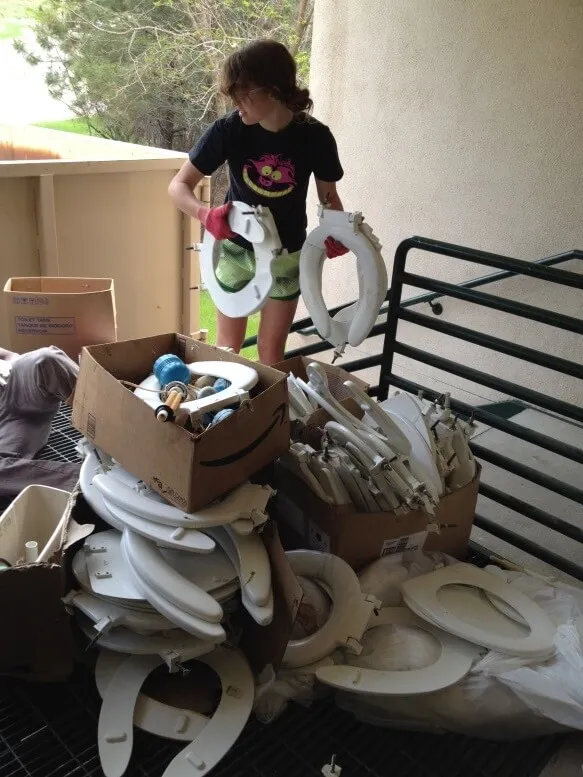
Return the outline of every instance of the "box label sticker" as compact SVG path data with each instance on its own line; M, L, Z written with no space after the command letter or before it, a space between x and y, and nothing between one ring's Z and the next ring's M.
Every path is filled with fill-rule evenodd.
M313 550L317 550L321 552L329 553L331 550L331 542L330 538L326 533L322 531L320 527L312 521L309 521L309 527L308 531L309 539L309 545Z
M409 535L406 535L401 537L384 541L380 556L381 557L409 551L417 551L422 549L428 534L426 530Z
M45 306L49 304L49 298L46 296L33 296L20 295L12 297L12 305L32 305Z
M22 335L72 335L76 334L75 317L54 317L32 316L15 316L15 325L16 333Z

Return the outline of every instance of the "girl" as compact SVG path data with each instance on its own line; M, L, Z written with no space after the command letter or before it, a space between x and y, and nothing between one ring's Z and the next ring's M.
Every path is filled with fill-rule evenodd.
M298 86L294 59L284 45L272 40L258 40L231 54L223 66L220 91L232 99L237 110L213 122L190 152L188 159L169 185L169 193L176 206L184 213L200 220L216 239L223 241L216 276L224 290L236 292L254 276L255 262L251 244L230 230L228 215L233 200L270 207L282 244L288 253L271 263L275 281L269 299L261 310L258 337L259 360L266 365L283 360L286 339L293 321L299 297L299 257L307 226L306 203L309 179L314 173L319 200L334 209L343 210L335 185L343 175L334 137L327 127L309 115L312 106L309 91ZM215 172L226 161L229 168L229 188L224 206L209 209L193 195L193 190L202 178ZM245 337L247 318L230 318L218 311L217 345L239 352ZM329 237L325 247L329 258L347 253L347 248Z

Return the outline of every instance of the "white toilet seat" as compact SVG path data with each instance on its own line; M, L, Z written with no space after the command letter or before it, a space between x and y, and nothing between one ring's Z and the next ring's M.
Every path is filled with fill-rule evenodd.
M347 344L358 346L367 337L375 323L386 294L388 285L387 273L379 242L368 225L364 224L361 214L330 210L319 206L319 226L309 233L302 249L300 259L300 289L310 316L321 337L335 346L337 353L341 354ZM359 289L359 298L357 302L330 317L322 293L322 272L326 254L325 242L328 236L338 240L356 255Z
M174 629L176 627L162 615L154 611L131 609L116 605L84 592L73 592L65 598L65 603L77 609L93 621L96 634L106 634L111 628L122 626L141 634L155 633L161 631Z
M213 539L220 545L227 555L235 568L239 577L242 602L244 607L258 624L264 626L269 625L273 619L273 611L274 603L271 585L271 567L265 546L258 535L238 536L227 525L206 530Z
M406 581L401 584L401 590L406 604L420 617L461 638L499 652L526 658L530 657L542 659L553 654L556 628L546 613L524 594L487 572L469 564L458 563ZM468 586L496 596L515 610L525 622L525 628L507 618L504 632L494 633L491 628L467 621L456 615L439 600L439 592L447 586ZM492 612L499 614L493 606Z
M322 628L310 636L289 642L282 663L283 667L302 667L313 664L329 655L338 647L344 647L358 654L361 649L359 642L366 629L371 616L375 608L379 603L362 592L357 576L347 563L338 557L330 554L304 550L288 551L286 555L295 575L320 580L328 586L332 603L330 616Z
M220 285L215 275L220 255L221 241L215 239L211 232L206 229L200 254L200 267L203 281L216 307L224 314L232 318L246 317L258 311L263 305L268 297L274 282L271 270L272 261L282 254L282 247L275 222L269 209L261 206L253 207L239 201L234 201L228 217L230 228L236 233L252 243L255 257L255 275L241 290L233 293L225 291Z
M190 373L198 376L211 375L218 378L224 378L229 381L230 385L221 391L202 398L182 402L180 407L191 414L201 415L209 409L217 410L223 407L244 401L250 397L248 393L258 382L258 373L253 368L238 362L222 361L203 361L190 363L186 365ZM152 374L142 381L139 387L134 390L134 394L156 410L162 401L161 393L163 388L157 378Z
M209 506L194 513L186 513L178 508L143 495L126 485L104 474L97 474L92 481L105 500L106 505L111 503L131 513L148 520L177 528L194 529L202 529L212 526L220 526L243 519L251 522L249 532L253 529L254 525L265 520L264 510L273 492L269 487L245 483L229 492L225 497ZM214 545L206 551L212 551Z
M439 641L441 649L439 657L435 663L422 669L398 671L377 670L347 665L337 665L322 667L315 672L318 680L337 689L359 694L390 696L406 696L430 693L444 689L458 682L468 674L480 651L475 645L452 636L436 628L419 618L407 608L393 607L383 609L371 617L368 629L393 624L418 628L428 632Z
M179 741L190 742L199 735L208 722L209 718L192 710L175 707L157 700L141 692L137 698L134 711L133 724L139 728L154 735ZM99 653L95 669L95 678L98 691L102 699L116 671L126 657L122 654L115 653L102 649Z
M203 777L211 771L234 745L247 722L252 710L254 699L254 679L246 659L237 650L218 649L199 659L213 669L219 677L222 687L221 699L217 709L199 736L174 758L161 777L190 777L194 774Z
M137 589L128 574L121 552L121 534L116 530L112 529L107 531L92 534L84 542L82 551L85 555L87 571L91 588L94 593L103 597L126 600L143 600L143 596Z
M122 540L124 556L139 579L181 609L206 621L219 624L223 617L223 612L219 603L202 588L198 585L187 579L174 569L156 545L137 534L131 532L125 529Z

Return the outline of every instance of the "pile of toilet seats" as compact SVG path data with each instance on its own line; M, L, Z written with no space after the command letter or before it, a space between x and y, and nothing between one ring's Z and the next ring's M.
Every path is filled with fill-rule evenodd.
M267 519L266 506L274 491L268 487L245 483L204 509L188 514L172 506L104 454L85 443L80 480L81 491L89 505L110 528L90 535L73 557L72 570L77 583L64 600L92 645L102 648L98 669L103 662L113 670L100 684L103 699L98 728L99 753L105 777L123 775L132 752L132 729L141 688L149 674L164 663L171 673L188 671L189 662L196 660L207 664L218 674L224 693L215 714L199 728L187 724L184 711L147 704L147 726L166 736L170 719L178 738L190 742L166 770L164 777L181 776L184 762L195 765L198 774L205 775L231 747L250 714L254 697L253 676L243 655L228 645L230 617L241 604L258 624L265 626L272 622L274 606L269 558L258 531Z
M317 407L323 408L332 418L324 427L325 435L321 451L301 442L293 442L288 453L282 455L281 462L307 483L320 498L329 503L343 505L351 504L359 512L392 511L399 515L419 508L433 516L440 498L447 493L467 485L476 475L476 463L469 447L471 427L451 414L447 395L442 406L402 393L396 394L380 405L372 399L353 381L348 380L343 384L364 413L362 420L349 412L331 393L325 370L315 362L306 367L307 382L290 374L288 381L291 419L301 425L306 423Z

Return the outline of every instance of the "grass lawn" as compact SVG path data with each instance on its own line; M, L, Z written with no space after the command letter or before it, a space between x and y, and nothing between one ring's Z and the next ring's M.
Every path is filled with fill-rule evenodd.
M0 40L10 40L22 37L22 34L24 25L21 21L13 19L4 19L0 18Z
M21 37L25 28L29 25L30 21L28 17L28 12L39 4L40 0L0 0L0 40L13 40Z
M96 133L90 128L85 119L77 117L67 119L44 122L37 122L34 126L50 129L69 132L77 134L88 135L95 135Z
M208 330L208 340L209 344L214 344L216 340L216 310L208 291L202 291L200 298L200 327ZM259 323L259 313L249 317L247 331L247 336L249 337L257 335ZM253 346L242 351L242 355L251 360L256 360L258 357L257 347Z

